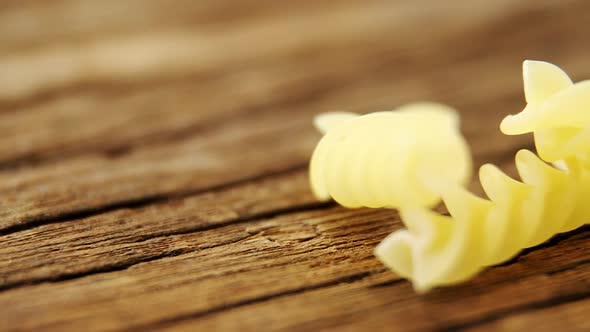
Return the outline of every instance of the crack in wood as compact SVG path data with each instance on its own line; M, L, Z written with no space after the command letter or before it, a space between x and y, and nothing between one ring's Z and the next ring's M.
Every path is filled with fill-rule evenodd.
M482 317L467 321L462 321L455 323L447 323L443 326L433 328L428 331L447 332L465 330L482 325L517 314L557 306L568 303L585 300L590 297L590 290L576 293L572 292L543 300L529 302L525 304L518 305L489 312ZM281 292L279 296L271 295L226 306L220 306L210 310L202 311L170 318L156 322L138 326L133 326L125 331L152 329L157 329L170 326L187 321L198 320L208 316L250 305L299 294L303 292L295 292L288 291ZM408 282L404 278L368 284L366 289L374 289L392 287L406 287ZM367 272L370 274L358 273L364 277L356 278L350 282L355 283L361 281L366 278L384 272L388 272L387 268L373 272ZM310 289L305 289L305 291L310 291L337 286L339 282L329 282ZM505 280L502 284L506 284L527 278L516 278L518 279ZM560 274L568 270L561 269ZM382 310L387 310L388 306L384 306ZM583 265L578 263L576 267Z
M512 265L519 261L523 257L530 253L540 249L550 247L556 245L561 242L578 235L583 234L585 235L581 238L586 238L590 237L590 232L587 231L590 230L590 225L585 225L579 228L565 233L561 233L556 235L550 239L536 246L524 249L514 257L508 261L492 266L497 267L508 266Z
M0 236L3 236L18 232L35 228L43 225L60 222L68 222L122 209L138 209L152 204L190 197L208 192L214 192L257 181L302 170L306 168L308 164L299 164L280 170L241 179L214 186L202 188L197 190L173 193L174 194L160 194L147 196L137 199L116 202L99 208L83 209L57 215L45 218L40 217L36 219L30 219L27 223L10 226L0 230Z
M330 281L313 285L293 289L237 302L215 307L207 310L187 314L166 319L143 325L133 326L123 331L135 331L139 330L143 331L161 328L167 326L184 321L194 319L200 318L226 311L254 304L266 302L285 297L301 294L306 292L328 287L334 286L345 283L354 283L363 280L367 278L387 271L387 269L380 269L376 270L368 271L353 274Z
M590 297L590 290L578 293L571 293L563 295L559 295L550 299L546 300L528 303L524 305L509 308L489 313L484 316L474 320L447 325L439 329L435 329L434 331L441 332L446 332L467 330L472 328L490 323L514 315L523 313L561 305L573 302L576 302L584 300Z
M42 278L35 280L28 280L20 282L8 283L0 285L0 292L21 287L34 285L46 282L58 282L70 280L100 273L105 273L124 270L139 264L177 256L203 250L239 242L245 239L259 235L259 233L247 233L247 235L235 241L217 243L196 249L178 249L168 252L158 254L148 257L89 269L83 272L77 273L66 273L53 277ZM253 222L260 220L268 219L300 212L307 212L324 209L333 206L332 202L322 203L321 202L288 207L251 215L247 217L231 219L221 223L185 229L177 231L167 232L141 238L132 243L139 243L158 238L176 235L190 234L205 231L212 230L235 224Z

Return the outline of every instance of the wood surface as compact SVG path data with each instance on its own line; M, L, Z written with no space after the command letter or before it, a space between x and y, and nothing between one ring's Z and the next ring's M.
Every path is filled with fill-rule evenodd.
M314 200L307 181L307 163L319 136L310 123L316 113L333 110L367 112L390 109L412 101L431 100L446 103L460 110L463 129L478 165L492 161L514 176L513 155L518 149L533 148L531 136L504 137L497 128L501 118L524 107L520 64L525 59L541 59L559 64L577 80L590 78L589 43L590 2L536 0L460 1L394 0L281 1L261 0L221 1L159 0L4 0L0 5L0 331L283 331L527 331L590 331L590 233L586 227L558 236L504 264L488 269L467 283L420 295L373 257L373 248L389 233L402 227L395 210L347 209ZM471 187L479 193L476 177Z

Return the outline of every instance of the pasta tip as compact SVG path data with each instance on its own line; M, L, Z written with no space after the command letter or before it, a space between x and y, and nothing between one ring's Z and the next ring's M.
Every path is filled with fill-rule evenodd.
M348 120L358 117L358 114L353 113L349 112L331 112L327 113L323 113L318 115L314 118L314 125L321 133L326 134L329 130L334 128L339 125L346 122Z

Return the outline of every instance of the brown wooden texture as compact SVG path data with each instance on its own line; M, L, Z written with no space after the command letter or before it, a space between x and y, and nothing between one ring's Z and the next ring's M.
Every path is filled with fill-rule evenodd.
M373 248L389 233L402 227L395 210L349 210L313 199L307 183L307 162L319 136L311 126L313 115L333 109L366 112L391 109L411 101L432 100L449 104L461 111L462 129L471 146L476 163L495 162L514 176L513 155L519 149L532 147L531 136L504 137L497 128L501 118L524 107L520 67L523 59L545 59L563 66L576 80L590 78L589 43L590 3L582 0L560 1L441 1L377 0L299 1L29 0L10 0L0 3L0 331L160 330L175 331L345 330L410 331L588 331L590 308L590 239L587 227L559 236L463 284L418 296L407 282L385 269L372 255ZM475 179L471 187L480 193Z

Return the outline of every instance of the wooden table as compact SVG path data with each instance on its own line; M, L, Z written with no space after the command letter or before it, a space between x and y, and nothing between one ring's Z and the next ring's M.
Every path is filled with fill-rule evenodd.
M477 165L491 161L514 175L513 156L518 149L532 147L531 136L504 137L498 130L499 119L524 107L520 66L524 58L549 60L563 66L576 80L590 78L590 2L537 0L413 1L286 1L264 0L219 1L69 0L4 0L0 10L0 331L170 330L187 331L241 330L346 331L586 331L590 330L590 256L588 227L559 236L503 265L486 270L470 282L420 295L373 257L372 250L387 234L402 227L395 212L383 210L347 210L330 203L319 203L310 195L306 165L319 136L310 123L314 115L327 110L374 111L390 109L411 101L432 100L449 104L461 111L462 128L472 148Z

